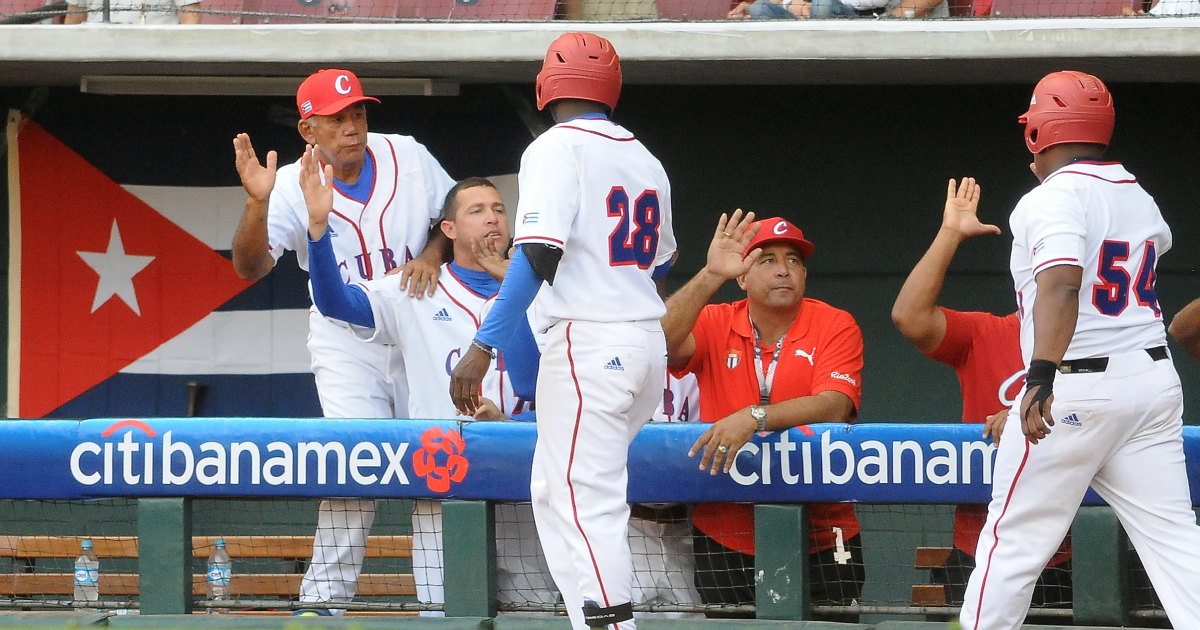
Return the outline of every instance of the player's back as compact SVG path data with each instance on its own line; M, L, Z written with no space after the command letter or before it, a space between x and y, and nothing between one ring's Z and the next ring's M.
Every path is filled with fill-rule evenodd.
M1172 246L1171 232L1153 199L1121 164L1085 162L1071 164L1055 172L1019 203L1011 218L1014 240L1012 265L1022 314L1022 345L1025 361L1030 359L1033 341L1032 307L1036 296L1035 273L1063 261L1083 267L1076 331L1064 358L1068 360L1112 355L1165 345L1165 332L1155 290L1157 259Z
M605 119L575 119L555 126L533 142L522 157L516 243L543 243L563 249L553 285L543 288L537 299L540 329L562 319L608 322L657 320L666 313L652 280L653 269L669 261L675 250L672 222L670 183L660 163L629 131Z

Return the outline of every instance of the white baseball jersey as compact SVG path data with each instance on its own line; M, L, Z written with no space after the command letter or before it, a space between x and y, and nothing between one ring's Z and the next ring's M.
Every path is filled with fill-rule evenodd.
M438 218L446 194L455 183L425 147L409 136L368 133L367 150L375 165L375 184L365 205L335 190L332 213L329 218L332 245L345 282L355 282L382 278L385 273L417 256L424 247L431 220ZM279 168L270 200L268 219L268 242L272 256L278 259L285 249L295 250L301 268L308 270L308 213L299 181L300 166L298 161Z
M1022 319L1021 340L1024 362L1030 362L1034 341L1033 308L1036 298L1035 274L1053 266L1065 264L1083 267L1077 328L1065 356L1066 360L1115 355L1166 345L1165 331L1155 292L1156 259L1172 247L1171 233L1152 197L1143 190L1132 175L1121 164L1085 162L1069 164L1047 177L1042 184L1023 197L1009 219L1014 239L1010 264Z
M407 291L400 288L398 274L358 285L366 290L376 327L372 330L351 326L358 338L371 342L395 345L408 367L407 376L409 388L408 417L429 419L452 418L458 415L449 393L450 375L477 332L483 319L485 306L492 297L475 293L455 275L448 264L443 264L435 296L418 299L410 298ZM517 402L501 358L492 360L491 367L483 381L483 396L493 400L504 413L512 413Z
M663 398L651 422L700 422L699 407L699 390L697 378L694 374L688 373L681 378L677 378L667 372Z
M658 320L666 310L651 278L652 269L669 261L677 245L672 231L670 183L659 161L626 129L607 120L575 119L551 128L531 143L522 156L519 178L520 197L514 243L545 243L563 249L553 286L543 286L535 303L539 320L536 330L544 330L560 319L605 322Z

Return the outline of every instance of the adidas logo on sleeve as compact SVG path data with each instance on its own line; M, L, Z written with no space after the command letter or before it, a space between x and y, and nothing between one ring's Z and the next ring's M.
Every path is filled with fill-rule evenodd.
M446 308L441 309L441 310L434 314L433 321L440 321L447 322L452 321L452 319L448 312Z
M621 363L618 358L614 357L612 360L605 365L605 369L619 371L625 371Z

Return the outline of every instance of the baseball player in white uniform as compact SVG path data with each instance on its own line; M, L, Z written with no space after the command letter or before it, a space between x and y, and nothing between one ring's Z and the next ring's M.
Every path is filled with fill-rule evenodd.
M345 323L360 340L373 344L394 346L408 368L403 373L409 383L408 418L451 418L458 414L448 395L450 369L477 331L499 284L476 259L474 248L481 244L495 251L507 246L509 234L504 203L494 185L484 178L469 178L453 186L447 196L439 227L453 243L453 259L443 265L435 295L421 299L413 298L395 275L359 283L344 284L332 246L329 203L334 199L333 187L325 185L315 157L303 157L301 179L310 214L308 231L314 303L323 315ZM553 585L532 533L533 517L529 505L506 505L497 510L498 563L500 599L505 602L554 601ZM419 599L422 603L444 604L441 503L434 500L416 500L413 518L413 571ZM504 420L523 405L513 391L501 357L492 364L483 382L483 403L473 416L480 420Z
M1022 626L1037 577L1062 540L1089 485L1113 507L1136 549L1174 627L1200 629L1200 530L1192 509L1182 447L1182 397L1179 379L1166 348L1165 331L1155 293L1155 263L1172 245L1171 233L1153 200L1121 164L1100 161L1112 134L1115 116L1111 96L1100 79L1080 72L1055 72L1038 83L1028 112L1021 118L1028 147L1035 157L1031 168L1042 184L1023 197L1009 219L1014 239L1010 261L1021 319L1022 354L1028 365L1027 383L1019 405L1010 412L998 450L992 496L960 618L964 630L1007 630Z
M620 96L620 62L609 41L589 33L569 33L552 42L536 84L538 106L549 107L558 124L537 138L523 154L519 176L520 198L515 241L517 248L494 307L452 376L451 393L460 412L472 413L478 408L478 389L489 364L488 355L506 346L512 322L520 319L536 295L538 327L548 335L537 382L537 443L534 456L531 492L538 533L572 623L577 630L593 627L634 628L632 605L632 568L627 531L630 511L626 499L628 446L662 399L666 344L659 321L666 311L653 280L666 272L675 249L671 220L670 183L661 165L628 130L607 119Z
M378 279L421 254L421 258L404 269L399 281L415 293L435 284L444 236L425 249L430 220L438 216L443 198L454 183L428 151L409 136L367 133L365 101L378 101L365 95L355 74L342 70L323 70L307 78L297 92L300 134L309 145L317 146L321 161L331 166L336 185L331 222L333 248L342 279L347 282ZM276 169L276 153L268 152L265 166L260 164L246 133L234 139L238 170L249 196L233 245L233 261L239 276L253 281L268 273L285 250L295 251L300 267L308 270L308 215L300 185L300 162ZM315 308L311 311L308 347L324 416L332 418L391 418L407 409L407 388L402 361L390 361L391 347L358 343L349 328L322 317ZM365 542L375 514L373 500L329 500L321 502L313 558L301 586L301 602L349 602L353 597L365 552Z
M667 604L684 605L701 603L701 598L694 585L695 565L690 511L685 504L632 504L629 525L629 536L634 574L633 585L633 603L645 605ZM662 399L651 421L657 423L699 422L699 388L694 374L688 374L681 378L674 377L668 371ZM703 619L704 615L698 613L653 612L636 614L640 617L680 619Z

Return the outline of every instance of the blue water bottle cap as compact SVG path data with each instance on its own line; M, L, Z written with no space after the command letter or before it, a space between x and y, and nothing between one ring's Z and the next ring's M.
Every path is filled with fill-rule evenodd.
M218 548L225 548L226 544L224 540L222 539L217 539L214 543L215 547Z
M81 543L81 547L84 549L92 549L93 547L93 542L90 540L83 540Z

